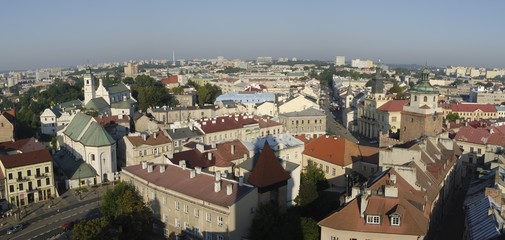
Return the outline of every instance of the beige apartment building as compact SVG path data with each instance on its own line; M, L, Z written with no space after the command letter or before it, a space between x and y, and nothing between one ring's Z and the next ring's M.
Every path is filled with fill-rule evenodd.
M148 108L147 111L149 113L159 122L166 124L177 122L182 122L191 120L196 120L204 118L210 118L215 116L215 110L217 107L213 105L209 106L205 106L201 107L200 106L190 107L171 107L163 106L165 107Z
M166 164L155 164L144 162L140 165L130 166L122 169L122 181L133 185L153 210L155 218L159 219L163 225L159 226L167 237L172 233L181 236L185 236L198 239L231 240L246 238L257 207L258 199L258 194L255 187L244 183L222 178L219 173L214 175L202 172L200 168L188 169L182 160L180 165Z
M0 144L0 148L2 148L2 154L0 158L1 177L3 185L1 196L6 199L11 206L24 206L41 201L47 200L58 195L54 184L53 163L52 157L44 145L33 138L20 140L15 142L7 142Z
M14 110L11 110L7 111L2 111L0 115L0 142L10 141L15 138L14 137L15 119L15 114Z
M236 115L231 115L202 120L198 121L199 129L205 134L203 144L214 144L238 139L244 141L249 141L258 137L262 137L271 134L279 134L283 132L283 125L275 121L257 116L242 114L234 114Z
M159 163L163 163L163 155L173 152L172 142L168 136L164 135L162 131L159 131L148 135L144 133L137 136L124 136L121 143L119 144L120 152L125 152L125 162L124 166L130 166L139 164L143 161L147 161Z
M313 137L318 137L322 135L326 134L326 114L319 110L312 108L307 109L295 112L288 112L279 114L279 120L280 122L290 134L297 135L305 134L305 135Z

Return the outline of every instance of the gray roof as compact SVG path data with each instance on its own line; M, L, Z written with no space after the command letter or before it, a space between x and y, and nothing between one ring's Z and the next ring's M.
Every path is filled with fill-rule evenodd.
M488 196L483 198L479 201L467 207L466 216L468 229L467 230L469 239L481 240L486 239L497 239L504 236L500 231L504 223L504 219L500 216L501 210L501 206L494 202L492 198Z
M238 167L239 167L246 170L250 172L254 169L254 165L257 160L258 159L260 154L258 152L253 158L249 158L238 165ZM299 165L295 163L289 161L281 160L278 157L279 162L286 162L286 166L285 170L290 173L294 170L299 167Z
M125 84L121 82L122 83L114 84L116 85L107 86L106 88L109 93L110 94L114 94L127 91L129 92L130 90Z
M185 128L172 129L168 129L166 130L169 136L172 140L187 139L188 139L201 136L204 134L197 129L199 128L193 128L193 131L191 131L189 127L185 127Z
M299 117L318 116L325 116L325 113L319 110L313 108L309 108L298 112L289 112L281 114L278 115L280 115L288 117Z
M111 108L122 109L130 109L132 105L136 104L137 102L130 98L129 99L119 102L113 103L111 104Z
M496 106L496 111L505 111L505 106Z
M52 106L54 107L49 108L52 113L53 111L53 113L58 119L61 115L61 109L60 109L56 106Z
M108 108L109 106L109 104L101 97L99 98L95 98L90 100L85 106L85 108L90 109L99 110L104 108Z
M56 164L63 172L67 179L75 180L87 178L91 178L97 176L97 174L94 168L80 159L77 160L73 158L71 154L63 150L56 153L53 158Z
M77 113L65 130L64 134L71 138L73 141L80 142L86 146L95 146L95 147L111 145L115 143L114 139L113 139L101 125L91 119L92 117L83 113ZM89 124L87 124L91 121L93 121Z
M67 102L61 103L59 104L60 108L70 109L81 108L83 104L80 100L76 99L77 100L72 100Z

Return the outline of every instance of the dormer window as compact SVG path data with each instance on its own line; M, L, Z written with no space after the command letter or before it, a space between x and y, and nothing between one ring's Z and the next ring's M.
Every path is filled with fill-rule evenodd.
M400 226L401 221L400 216L391 216L391 225L394 226Z
M365 223L370 224L380 224L380 217L376 215L367 215L367 222Z

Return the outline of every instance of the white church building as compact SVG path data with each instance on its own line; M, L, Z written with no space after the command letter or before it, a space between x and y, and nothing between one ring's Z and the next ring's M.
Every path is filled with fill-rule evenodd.
M84 111L94 111L101 115L124 115L133 116L133 114L137 105L137 101L132 98L130 87L121 82L107 87L103 85L102 79L99 79L97 87L96 84L96 79L91 72L91 68L88 68L84 76L84 101L74 100L64 103L58 104L44 110L40 117L42 134L56 136L70 122L77 112Z

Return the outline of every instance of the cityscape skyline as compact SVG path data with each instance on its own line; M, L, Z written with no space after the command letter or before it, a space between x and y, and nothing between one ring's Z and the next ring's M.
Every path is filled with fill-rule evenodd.
M501 2L486 3L486 7L478 8L473 3L450 1L440 3L427 1L410 3L396 1L385 4L371 1L365 3L345 2L319 2L315 3L278 1L273 3L264 1L250 3L227 1L218 3L210 2L152 2L116 1L83 3L60 1L42 2L31 1L28 8L26 3L10 2L4 3L6 11L0 18L0 25L6 34L3 40L0 63L0 71L70 66L143 59L171 59L173 50L178 59L213 58L221 55L229 59L254 59L259 56L286 57L295 57L299 59L334 60L336 55L344 55L348 59L356 58L376 60L380 58L386 63L423 64L427 61L431 65L463 65L479 67L505 67L501 63L505 55L505 49L500 41L502 34L499 30Z

